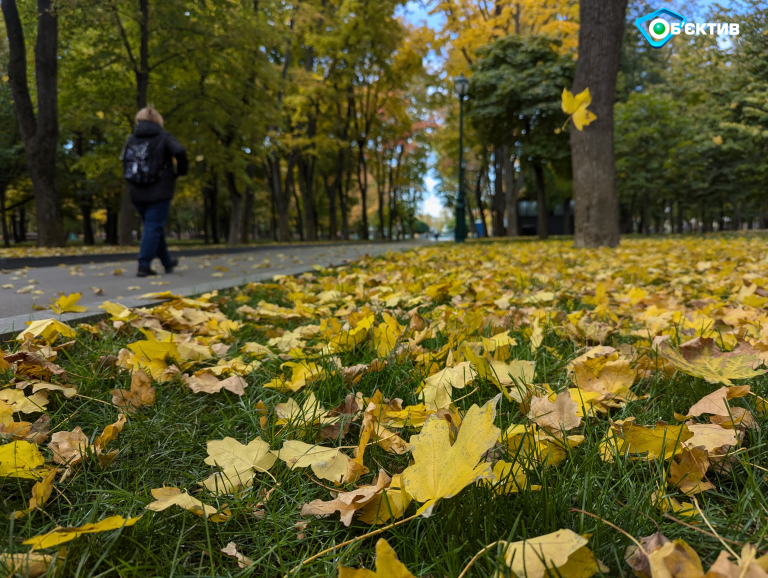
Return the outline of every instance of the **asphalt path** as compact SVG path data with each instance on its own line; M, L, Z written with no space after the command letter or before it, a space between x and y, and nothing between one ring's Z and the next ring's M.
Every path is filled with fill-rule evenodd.
M147 293L165 291L202 292L234 286L247 282L268 280L279 274L290 275L312 270L315 265L332 266L354 261L365 255L377 256L392 250L403 250L430 244L422 239L397 243L364 243L329 245L317 247L305 246L267 250L261 248L252 252L227 254L215 254L180 258L180 264L172 274L165 274L158 260L153 266L160 276L141 278L136 276L137 262L126 261L19 269L0 273L0 322L8 318L52 316L52 311L38 311L34 307L46 307L61 294L82 293L80 304L86 306L89 312L98 312L98 306L105 301L134 300Z

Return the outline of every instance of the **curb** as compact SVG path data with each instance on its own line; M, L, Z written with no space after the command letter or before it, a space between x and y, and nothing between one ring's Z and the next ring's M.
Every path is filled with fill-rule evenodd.
M132 261L138 258L138 249L134 252L85 255L67 255L43 257L0 258L0 269L10 270L31 267L50 267L54 266L99 263L118 261ZM375 243L396 245L407 241L400 241L378 240L373 239L365 241L354 241L263 245L241 246L217 248L185 249L169 251L173 257L183 256L190 257L205 255L237 254L242 253L284 249L355 245Z
M51 310L33 312L22 315L0 319L0 343L11 341L25 328L27 322L52 318L71 324L88 323L101 320L107 316L106 312L98 307L105 301L101 300L80 305L87 307L86 311L78 313L68 313L57 315ZM187 297L216 290L224 290L254 282L259 282L279 276L297 276L314 270L312 266L298 265L277 272L267 273L259 273L235 279L216 281L170 290L173 294ZM154 307L168 300L164 299L132 297L119 300L120 304L130 308ZM411 246L402 248L407 251L416 247ZM345 264L340 263L328 268L334 268Z

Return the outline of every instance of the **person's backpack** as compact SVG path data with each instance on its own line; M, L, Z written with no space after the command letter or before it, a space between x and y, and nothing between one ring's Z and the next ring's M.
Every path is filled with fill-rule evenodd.
M162 146L164 142L164 134L150 139L138 139L133 137L129 138L125 145L121 155L124 171L124 178L135 186L149 186L159 181L166 167L163 163L163 155Z

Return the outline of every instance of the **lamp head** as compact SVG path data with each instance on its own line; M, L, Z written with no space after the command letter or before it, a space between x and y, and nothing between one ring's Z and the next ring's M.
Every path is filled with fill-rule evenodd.
M468 93L469 87L469 82L467 78L466 79L462 73L455 81L455 88L457 96L459 96L460 99L465 97Z

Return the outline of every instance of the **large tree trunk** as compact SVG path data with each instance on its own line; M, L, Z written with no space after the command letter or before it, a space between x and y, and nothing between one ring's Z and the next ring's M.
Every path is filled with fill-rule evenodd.
M504 174L506 190L506 196L505 200L507 221L506 234L507 237L515 237L519 235L517 208L517 200L519 189L515 182L515 172L508 145L504 145L503 149L504 159Z
M538 238L544 240L548 238L548 211L546 199L546 194L544 172L543 168L540 162L534 163L534 170L537 188L537 228Z
M579 51L573 90L576 95L589 87L592 98L591 109L598 118L580 132L571 125L570 135L572 157L575 209L575 247L617 246L620 241L618 199L616 185L613 106L615 97L616 81L620 63L626 11L628 0L581 0L579 4L580 10Z
M226 177L229 194L230 204L230 214L227 244L232 245L236 245L241 241L242 233L243 211L243 195L238 191L234 174L228 170Z
M58 21L52 6L52 0L37 0L38 23L34 62L37 97L37 118L32 104L27 79L26 49L22 25L15 0L3 0L0 4L5 21L10 54L8 72L16 113L26 152L27 166L32 182L36 209L39 246L63 246L66 241L56 176L56 153L59 136L58 115L57 70Z

